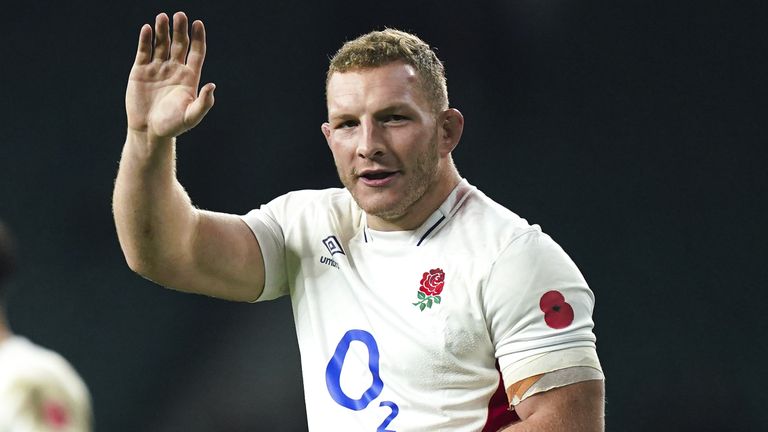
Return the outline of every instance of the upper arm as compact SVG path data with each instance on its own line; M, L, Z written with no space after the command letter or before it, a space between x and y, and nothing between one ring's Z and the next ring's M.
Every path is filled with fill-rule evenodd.
M263 290L265 270L261 249L257 240L245 222L236 215L197 210L195 231L186 254L180 258L174 275L167 276L172 282L168 287L183 291L197 293L230 300L252 301L258 298Z
M582 275L564 251L546 235L534 231L511 244L497 260L489 276L485 293L486 315L495 351L505 383L511 384L536 375L573 367L588 367L601 370L595 347L592 316L594 297Z
M585 280L571 259L553 240L539 232L531 232L515 241L499 258L489 278L487 301L490 328L500 366L510 401L521 418L520 427L509 430L593 431L602 430L603 390L601 367L596 352L592 316L594 297Z
M581 432L604 432L604 380L588 380L552 389L529 397L521 402L514 408L521 420L519 427L513 426L507 431L523 430L522 425L528 425L534 430Z

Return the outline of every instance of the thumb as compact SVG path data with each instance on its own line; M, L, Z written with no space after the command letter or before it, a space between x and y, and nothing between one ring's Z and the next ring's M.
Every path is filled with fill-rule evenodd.
M212 107L214 104L214 96L213 94L216 87L214 83L209 83L202 87L197 98L186 108L184 122L188 130L196 126L204 117Z

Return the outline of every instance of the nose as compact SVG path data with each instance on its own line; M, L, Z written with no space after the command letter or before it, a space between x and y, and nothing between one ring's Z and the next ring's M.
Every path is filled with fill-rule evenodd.
M375 121L370 121L370 120L361 123L362 134L360 135L357 148L357 153L359 157L366 159L375 159L382 156L385 152L384 140L381 128Z

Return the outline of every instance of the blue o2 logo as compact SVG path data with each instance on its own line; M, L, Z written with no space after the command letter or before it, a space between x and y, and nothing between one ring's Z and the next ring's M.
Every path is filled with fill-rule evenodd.
M346 332L339 342L334 353L329 362L326 369L326 385L331 396L337 404L354 411L359 411L368 407L370 403L380 395L384 386L379 373L379 353L378 346L372 334L364 330L353 329ZM357 399L350 398L341 388L340 377L347 354L353 341L363 342L368 351L368 367L373 377L373 381L367 390ZM378 406L390 408L391 412L377 428L377 432L396 432L386 428L399 412L398 406L394 402L384 401Z
M375 340L371 334L363 330L349 330L341 339L326 369L326 383L331 397L340 405L355 411L361 410L367 407L373 399L379 396L383 388L383 383L379 375L379 354L378 347ZM353 399L346 395L341 388L340 383L340 376L344 362L352 341L359 341L367 346L369 353L369 369L373 376L373 381L371 385L363 394L359 399Z

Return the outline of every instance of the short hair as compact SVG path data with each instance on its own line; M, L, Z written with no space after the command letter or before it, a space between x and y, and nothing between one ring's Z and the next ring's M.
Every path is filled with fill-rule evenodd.
M343 73L348 71L379 67L398 61L402 61L414 67L420 79L427 98L436 112L448 109L448 99L447 86L444 66L430 46L416 35L390 28L384 30L367 33L345 43L335 54L331 59L326 78L326 89L331 77L334 73Z
M15 243L13 237L9 228L0 219L0 300L2 300L4 290L3 287L4 283L12 276L16 269L16 256Z

